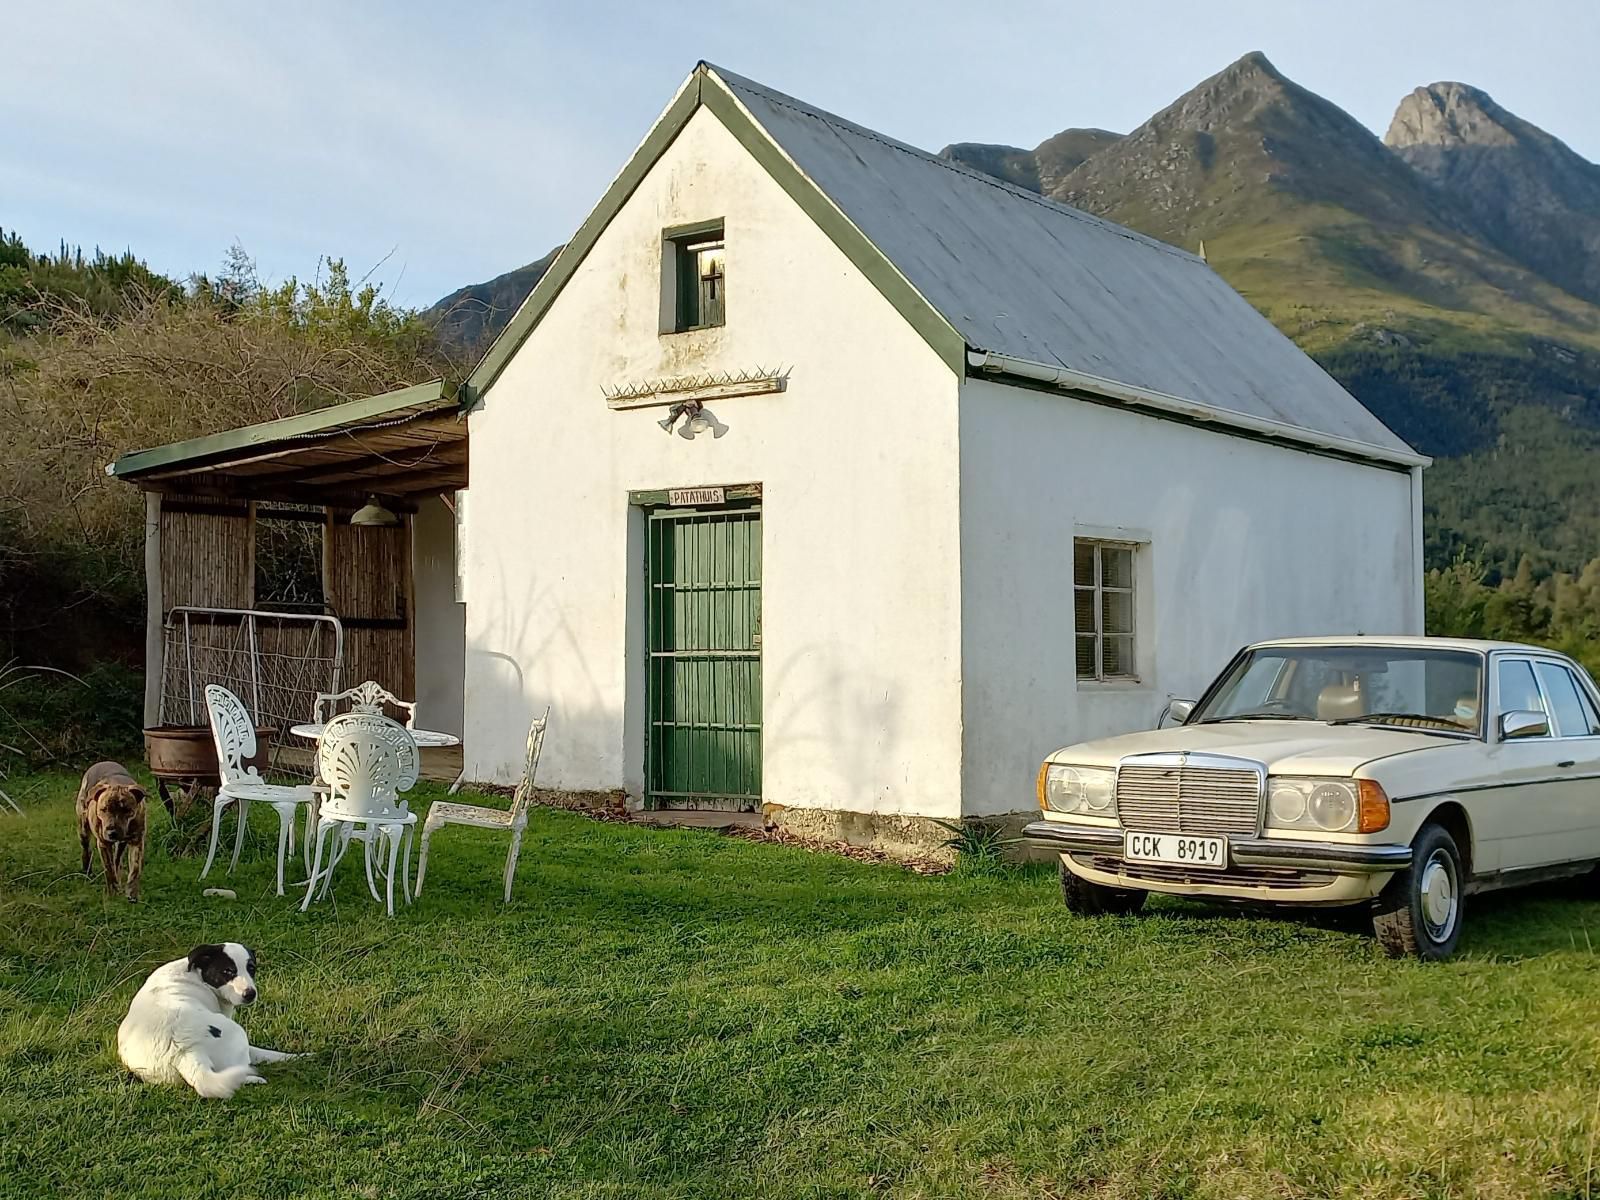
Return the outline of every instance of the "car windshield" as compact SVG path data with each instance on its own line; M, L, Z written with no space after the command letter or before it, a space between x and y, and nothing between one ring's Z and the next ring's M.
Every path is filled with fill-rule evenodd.
M1243 653L1210 689L1190 718L1189 724L1252 720L1288 720L1393 726L1452 734L1481 736L1483 661L1480 655L1466 651L1399 647L1333 646L1264 646Z

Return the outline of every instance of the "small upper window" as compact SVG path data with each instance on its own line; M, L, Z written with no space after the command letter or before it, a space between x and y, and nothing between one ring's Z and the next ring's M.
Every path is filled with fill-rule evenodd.
M667 256L675 285L674 332L721 325L725 324L725 242L722 222L700 227L693 232L669 233L666 241L672 253Z
M1134 547L1128 544L1079 539L1074 540L1074 619L1076 650L1076 675L1081 680L1131 680L1137 678L1135 651Z

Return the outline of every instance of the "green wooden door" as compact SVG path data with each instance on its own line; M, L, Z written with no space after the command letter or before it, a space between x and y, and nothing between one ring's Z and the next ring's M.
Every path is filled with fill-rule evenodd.
M757 810L761 799L761 521L759 508L709 510L647 509L647 649L647 801L654 807Z

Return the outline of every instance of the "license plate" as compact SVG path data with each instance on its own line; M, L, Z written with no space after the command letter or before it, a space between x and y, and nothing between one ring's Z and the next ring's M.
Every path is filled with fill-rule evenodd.
M1224 869L1227 865L1226 839L1219 837L1202 837L1125 831L1124 856L1127 860L1216 869Z

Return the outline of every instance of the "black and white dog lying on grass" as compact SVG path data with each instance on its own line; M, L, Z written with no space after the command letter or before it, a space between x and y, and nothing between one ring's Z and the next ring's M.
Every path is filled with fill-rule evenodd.
M137 993L118 1031L118 1054L128 1069L145 1082L168 1084L185 1082L204 1098L228 1099L243 1085L267 1082L254 1068L259 1064L284 1061L301 1056L251 1046L245 1030L231 1018L235 1008L256 1000L256 960L252 951L238 943L197 945L186 958L174 960L155 970Z

